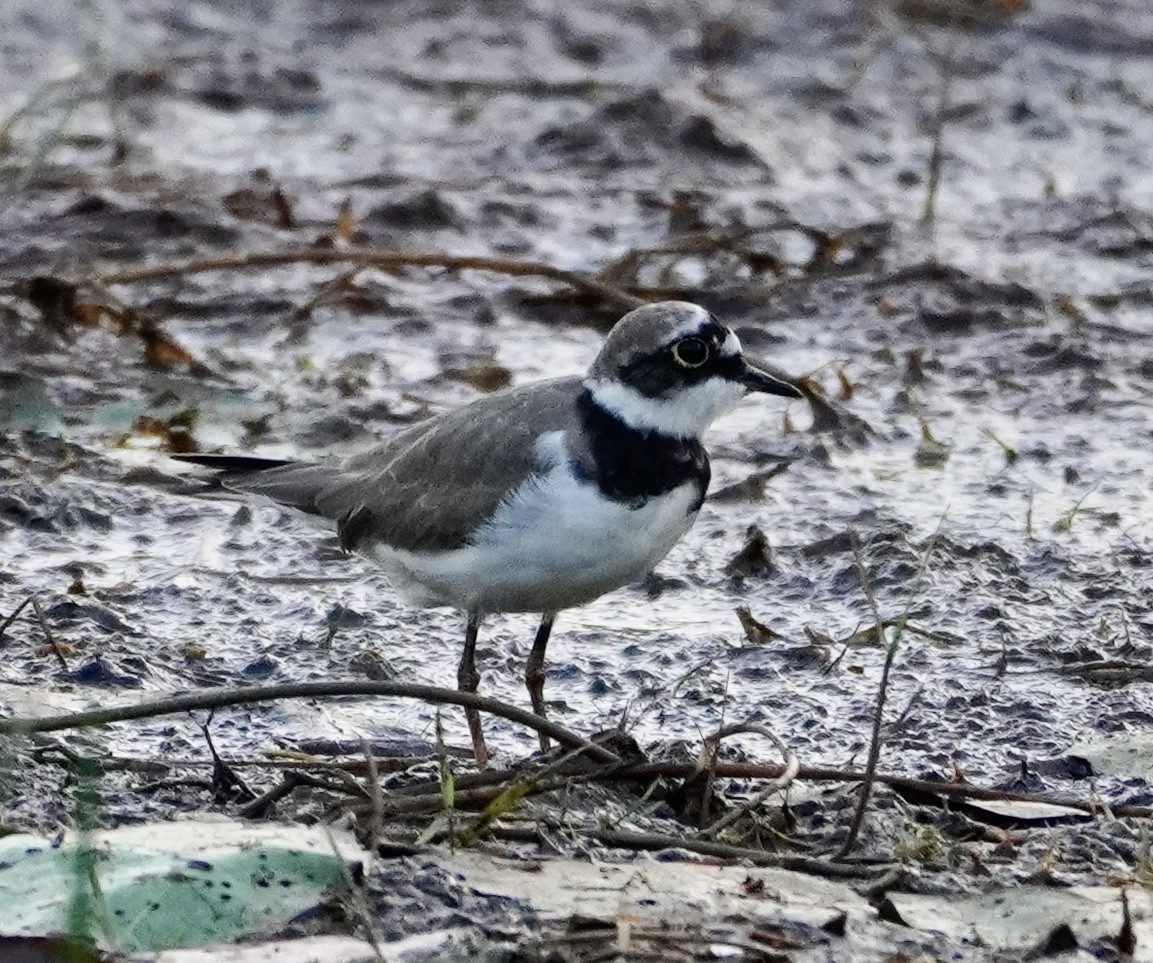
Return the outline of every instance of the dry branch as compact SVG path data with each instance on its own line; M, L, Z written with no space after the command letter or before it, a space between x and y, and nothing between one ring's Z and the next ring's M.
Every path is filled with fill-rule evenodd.
M755 865L772 866L829 877L850 878L871 878L879 871L887 874L892 867L884 863L840 863L814 858L780 853L664 834L616 831L580 827L576 830L581 839L593 839L605 846L631 850L658 850L677 849L728 860L747 860ZM511 841L539 843L541 839L538 830L515 827L494 827L492 835ZM570 828L557 825L549 828L561 830Z
M82 728L196 710L207 710L226 706L298 698L325 698L347 696L378 696L415 699L435 704L455 704L503 717L549 736L569 749L585 749L591 757L601 762L620 763L615 754L553 722L490 697L432 686L365 680L283 684L264 687L219 688L121 706L35 718L16 718L0 719L0 735L14 735Z
M485 256L453 255L435 252L409 252L359 248L304 248L278 251L251 252L165 263L95 273L84 279L86 283L101 285L125 285L208 272L246 270L304 263L319 265L346 264L390 270L407 266L442 268L455 271L477 270L514 276L539 276L562 282L582 292L593 295L628 311L644 302L614 286L580 273L561 269L544 263Z

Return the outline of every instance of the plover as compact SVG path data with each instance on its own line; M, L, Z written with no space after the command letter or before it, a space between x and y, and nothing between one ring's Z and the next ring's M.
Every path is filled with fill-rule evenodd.
M343 550L363 552L384 567L397 589L416 604L454 606L467 614L464 650L457 672L461 690L476 692L475 645L483 617L494 612L543 613L524 674L533 710L544 716L544 656L556 614L646 576L690 527L704 500L711 467L700 436L749 391L800 398L799 390L748 363L736 335L701 307L687 302L670 301L643 306L626 314L612 329L586 375L531 383L431 417L342 462L308 463L234 455L183 455L181 459L217 470L222 485L334 520ZM477 711L465 710L478 763L484 767L488 757Z

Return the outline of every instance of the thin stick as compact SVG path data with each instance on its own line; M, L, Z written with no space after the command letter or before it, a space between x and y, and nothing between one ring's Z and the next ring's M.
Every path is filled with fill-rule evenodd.
M882 874L869 883L857 889L858 894L868 899L880 896L899 885L909 872L908 868L898 864L887 872Z
M524 774L511 784L505 787L487 804L485 809L471 824L455 833L455 843L463 846L467 846L510 810L520 798L538 792L541 785L573 763L582 754L582 750L575 750L564 755L532 774ZM569 780L562 780L561 785Z
M377 963L386 963L362 886L358 886L347 863L343 857L330 827L324 826L324 831L342 874L343 880L348 889L349 900L365 932L367 940L373 951Z
M845 841L838 853L838 858L846 857L855 844L871 797L882 745L883 716L890 674L912 603L911 599L906 610L896 623L892 639L889 643L882 671L874 714L869 753L860 797L852 818ZM875 622L878 645L885 646L884 623L881 618L875 593L866 571L857 534L852 532L854 562L862 587ZM916 577L919 582L926 570L929 558L944 520L944 515L927 546Z
M32 601L33 596L28 596L14 609L12 613L3 620L0 624L0 641L2 641L7 630L20 614Z
M870 800L880 755L883 714L891 668L897 651L900 634L898 629L888 646L882 671L874 714L872 733L865 774L858 803L852 817L846 838L838 853L839 859L847 856L854 846ZM862 557L858 536L852 532L854 563L875 622L875 628L878 644L885 647L884 626L873 590Z
M785 767L780 776L743 805L734 809L699 832L697 838L703 840L715 837L718 833L734 824L746 814L760 805L772 794L787 787L796 777L800 769L799 759L778 736L766 727L754 724L739 724L728 727L713 738L719 739L723 735L746 733L760 734L772 741L785 759Z
M607 749L580 736L553 722L490 697L424 685L365 680L281 684L267 687L248 687L200 690L181 695L120 706L35 718L0 718L0 735L25 734L86 727L232 705L298 698L323 698L349 696L378 696L415 699L436 704L453 704L473 708L517 722L537 732L543 732L569 748L583 748L593 758L602 762L619 763L619 758Z
M368 828L369 838L368 848L370 852L376 852L382 834L384 805L383 795L377 766L372 752L367 740L362 738L361 743L367 766L366 773L366 782L372 809Z
M1040 803L1077 810L1088 815L1100 815L1102 802L1073 796L1014 792L962 782L946 782L908 777L893 773L875 772L873 781L899 792L941 796L962 800ZM658 778L683 779L698 771L697 765L682 763L645 763L626 767L611 766L591 771L585 769L564 774L558 785L584 781L651 781ZM489 770L483 773L463 776L457 780L458 795L476 791L467 801L488 800L503 791L503 784L523 777L520 772ZM158 766L178 768L201 768L211 765L210 761L198 759L135 760L122 757L85 757L106 769L148 772ZM326 760L292 760L239 759L230 761L234 767L313 768L322 771L361 771L365 765L364 759L338 763ZM717 762L716 777L752 780L777 780L786 770L786 766L773 764ZM800 766L795 781L832 782L862 782L867 774L861 770L819 766ZM389 796L393 805L399 800L440 800L440 794L434 783L407 785ZM54 745L35 750L35 759L49 763L68 762L81 757L65 747ZM1115 805L1109 809L1116 818L1153 818L1153 806ZM381 757L374 759L380 769L395 772L408 768L407 761ZM412 764L429 761L427 757L411 759ZM488 787L489 796L484 796L480 787ZM537 791L546 791L547 786L538 786Z
M50 651L55 654L65 674L70 674L70 670L67 662L51 631L42 608L37 597L34 595L30 597L31 603L47 641Z
M433 252L408 252L361 248L341 249L309 248L235 254L95 273L84 280L88 283L103 285L131 284L205 272L273 267L301 263L321 265L344 264L390 269L404 266L439 267L455 271L478 270L514 276L539 276L562 282L580 291L594 295L622 308L630 309L645 302L613 286L580 273L565 270L543 263L492 257L442 254Z
M1101 803L1082 798L1038 793L1020 793L961 782L948 782L913 778L890 773L876 772L872 776L874 782L902 792L944 796L952 798L992 801L1043 803L1078 810L1090 815L1100 814ZM686 764L650 763L588 774L583 777L599 780L643 780L661 777L682 778L692 773L696 767ZM718 763L716 769L717 778L776 779L785 771L785 766L745 763ZM868 774L860 770L803 765L795 778L800 781L863 782ZM1118 818L1153 818L1153 806L1119 805L1111 810Z
M951 38L941 66L941 73L938 106L934 124L932 145L928 165L928 173L925 200L920 220L923 227L931 228L935 220L937 202L944 159L944 136L951 97L952 83L955 71L955 49L956 39Z
M1020 793L961 782L947 782L913 778L889 773L875 772L872 781L903 793L941 796L962 800L1039 803L1073 809L1091 816L1101 815L1102 807L1100 800L1036 793ZM605 781L650 781L657 778L684 779L700 771L695 764L675 763L646 763L634 766L575 771L534 787L535 792L542 793L574 783ZM483 805L500 794L507 782L519 778L518 773L489 771L461 778L457 794L458 802ZM440 804L440 794L431 783L409 785L389 797L390 812L420 811ZM746 763L720 763L716 765L716 778L760 779L778 779L786 770L786 766ZM836 782L863 782L867 774L861 770L811 766L801 766L795 781ZM1116 805L1109 810L1117 818L1153 818L1153 807L1134 805Z
M240 807L235 813L239 818L248 819L258 818L264 815L268 808L277 802L291 795L302 782L298 771L293 770L284 774L278 783L268 790Z
M239 818L252 819L263 817L272 805L290 796L301 786L306 786L336 793L352 794L355 790L346 784L325 780L309 774L295 770L291 770L283 776L280 782L270 790L241 806L234 812Z
M583 839L593 839L609 847L633 850L651 850L680 849L704 855L733 860L747 860L755 865L780 867L818 875L842 878L870 878L879 870L887 872L892 866L888 864L874 864L870 865L835 863L814 858L790 855L696 839L685 839L670 835L554 826L560 830L571 828ZM539 833L535 829L493 826L492 835L514 841L539 842Z

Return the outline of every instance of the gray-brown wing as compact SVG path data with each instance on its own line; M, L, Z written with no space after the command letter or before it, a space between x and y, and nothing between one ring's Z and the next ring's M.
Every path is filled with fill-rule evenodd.
M578 378L536 383L446 412L404 431L343 464L313 496L314 510L337 521L343 546L352 549L376 542L411 551L443 551L461 547L508 493L540 467L536 443L542 433L572 428L576 422L575 402L581 388Z

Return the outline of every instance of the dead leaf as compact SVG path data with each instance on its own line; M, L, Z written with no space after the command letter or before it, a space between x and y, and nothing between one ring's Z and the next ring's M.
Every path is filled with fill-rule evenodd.
M154 367L169 368L183 365L196 369L202 367L196 358L182 346L159 329L150 324L140 329L140 336L145 345L147 359Z
M724 487L709 496L710 501L723 503L745 501L762 501L765 494L765 487L768 481L786 471L791 464L792 460L784 460L771 468L751 473L743 480Z
M746 542L739 552L729 561L724 570L725 574L731 577L762 577L773 574L777 569L770 545L763 531L757 525L750 525L746 532Z
M940 468L947 462L951 454L950 446L937 440L933 435L927 423L922 420L921 425L921 440L914 455L914 463L921 468Z
M357 230L351 198L345 198L342 202L339 209L336 224L336 241L351 244L355 241Z
M784 638L757 620L751 613L750 609L746 606L739 606L735 611L749 644L761 645Z
M509 386L512 380L512 372L506 367L490 362L482 362L471 366L462 368L447 368L442 372L449 379L466 383L484 393L489 393L500 390Z

